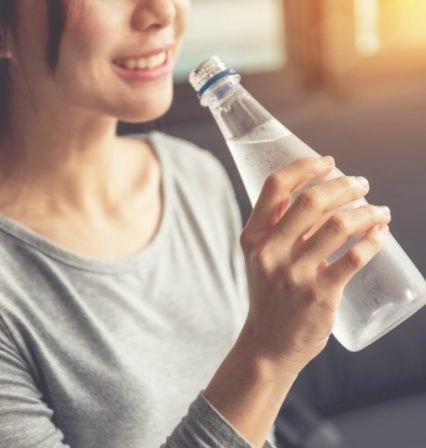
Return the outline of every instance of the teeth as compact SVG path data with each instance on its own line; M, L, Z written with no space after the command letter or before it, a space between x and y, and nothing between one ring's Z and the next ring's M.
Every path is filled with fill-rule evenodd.
M115 63L127 69L132 70L136 70L151 69L161 65L165 62L166 58L166 52L162 52L162 53L152 56L146 58L132 59L122 59L115 61Z
M128 69L132 70L136 68L137 62L135 60L131 59L128 60L124 61L123 62L123 66Z
M140 70L145 69L146 69L147 65L147 60L145 59L140 59L136 61L136 68Z

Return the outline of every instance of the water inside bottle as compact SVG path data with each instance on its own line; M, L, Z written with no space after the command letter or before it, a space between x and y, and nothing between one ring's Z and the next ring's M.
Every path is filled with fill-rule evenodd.
M291 163L296 159L305 156L319 156L315 152L305 145L301 145L302 154L296 157L292 151L286 149L298 144L297 138L280 123L274 119L263 124L257 127L251 132L238 139L228 139L227 143L231 153L240 173L244 173L242 179L252 205L256 203L264 182L268 175L282 167Z
M393 237L389 235L384 247L368 264L356 274L346 286L337 314L333 334L349 350L360 350L389 331L426 304L426 283L423 277L406 254ZM319 156L316 152L286 129L278 120L272 119L242 137L227 140L228 146L240 173L252 205L256 203L266 178L271 173L301 157ZM329 263L334 262L362 237L352 237L341 248L327 259ZM365 198L351 203L347 208L357 207L366 203ZM333 173L320 182L343 174L336 168ZM305 185L306 189L319 181Z

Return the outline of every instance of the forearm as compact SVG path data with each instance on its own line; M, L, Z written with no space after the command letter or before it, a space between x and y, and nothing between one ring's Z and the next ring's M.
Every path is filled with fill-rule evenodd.
M238 340L220 367L204 392L204 396L233 427L256 448L262 447L271 429L284 400L297 377L295 373L286 373L285 366L259 358L255 352L248 332L243 329Z

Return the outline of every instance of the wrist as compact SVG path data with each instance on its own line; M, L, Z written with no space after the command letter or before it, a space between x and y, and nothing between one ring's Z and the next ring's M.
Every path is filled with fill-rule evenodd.
M279 363L260 355L248 331L244 328L233 348L223 362L207 387L202 393L209 402L227 421L255 447L262 446L268 434L289 391L298 375L290 369L286 369Z
M226 378L226 382L221 384L221 388L238 390L243 391L252 390L261 390L266 394L273 394L284 399L286 395L299 375L301 368L298 364L294 364L266 356L259 350L252 333L245 324L235 344L219 370L222 379ZM211 383L207 389L207 395L209 395ZM215 383L214 378L212 383Z
M268 349L260 338L259 338L253 325L247 319L236 344L236 350L241 352L243 359L246 358L254 374L267 378L276 379L280 378L284 381L294 381L307 364L301 360L296 361L294 357L286 356L286 354L273 349Z

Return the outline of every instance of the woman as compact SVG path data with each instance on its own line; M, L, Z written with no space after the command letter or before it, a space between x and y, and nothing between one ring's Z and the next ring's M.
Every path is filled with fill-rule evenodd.
M206 151L160 133L123 137L116 136L117 121L146 122L164 115L172 100L172 68L178 55L190 8L189 0L0 0L1 51L0 228L0 447L191 447L262 447L283 402L298 374L327 344L344 285L380 250L390 217L385 209L369 205L345 212L329 212L367 194L367 181L346 176L310 188L290 204L291 194L312 180L325 177L334 166L333 158L303 159L269 176L242 235L240 220L230 183L218 161ZM349 252L331 266L324 260L354 234L366 234ZM312 237L303 237L315 227Z

